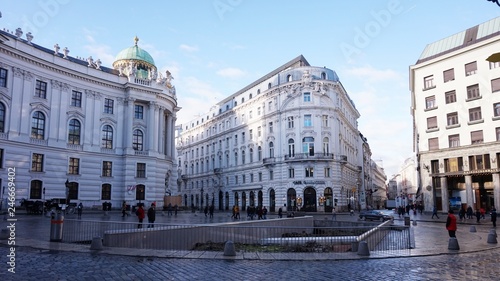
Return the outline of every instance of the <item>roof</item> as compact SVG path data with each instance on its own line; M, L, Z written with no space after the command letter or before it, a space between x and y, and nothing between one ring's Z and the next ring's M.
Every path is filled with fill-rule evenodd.
M435 42L427 45L421 55L417 62L417 64L440 56L445 54L477 43L495 36L500 35L500 17L498 17L473 27Z
M137 60L144 61L152 65L155 65L152 56L146 51L137 46L137 42L140 40L136 37L135 38L135 45L133 46L120 51L116 57L115 62L117 61L124 60Z

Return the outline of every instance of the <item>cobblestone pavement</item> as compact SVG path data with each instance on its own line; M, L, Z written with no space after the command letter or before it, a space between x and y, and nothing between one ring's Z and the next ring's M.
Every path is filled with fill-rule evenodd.
M500 253L498 249L474 253L434 256L405 258L371 259L336 261L273 261L251 260L213 260L146 258L65 252L61 252L20 247L17 251L16 273L7 272L4 262L0 274L0 280L155 280L354 280L358 281L367 280L498 280L500 273L500 269L497 258ZM1 251L6 253L4 245Z

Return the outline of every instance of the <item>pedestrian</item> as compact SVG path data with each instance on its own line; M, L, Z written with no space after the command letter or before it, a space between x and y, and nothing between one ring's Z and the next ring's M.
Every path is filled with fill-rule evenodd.
M204 214L206 218L208 214L208 208L209 208L207 204L204 209Z
M262 211L263 215L263 219L267 219L267 213L268 211L266 207L264 206Z
M480 208L481 218L484 219L485 219L485 214L486 212L484 208L482 207Z
M332 208L332 220L335 221L336 221L336 214L337 216L335 208Z
M480 210L478 209L476 209L475 214L476 218L476 222L479 223L480 223L481 215Z
M178 205L176 204L175 203L174 210L174 215L177 216L178 209Z
M127 212L127 206L126 201L123 201L122 206L122 210L121 208L122 213L122 217L125 217L127 214L127 216L131 215Z
M282 218L282 211L283 213L281 206L278 211L278 218Z
M434 216L438 217L436 218L439 219L439 217L437 213L437 208L438 207L434 206L432 212L432 217L431 217L433 220Z
M150 207L147 212L148 222L148 228L154 228L155 217L156 217L155 203L152 203Z
M448 212L448 215L446 223L446 228L448 231L450 239L451 238L456 238L457 222L457 220L454 214L453 210L450 209Z
M212 218L213 218L214 212L214 205L212 205L214 204L210 205L209 210L209 217Z
M143 222L144 217L145 219L145 212L143 208L142 204L139 204L139 205L136 211L136 216L137 214L139 225L138 223L138 228L142 228Z
M236 205L235 208L235 219L240 219L240 215L239 206Z
M80 202L77 207L78 220L79 219L81 219L83 208L83 204Z
M496 228L497 213L495 208L493 207L490 214L491 216L491 221L493 225L494 228Z
M465 209L464 208L463 206L461 209L460 207L459 214L459 218L460 222L465 221L466 213Z
M173 204L169 203L167 208L167 212L168 216L171 216L172 214L172 205Z
M467 219L472 219L473 215L473 210L471 206L470 205L467 209L466 214L467 212Z

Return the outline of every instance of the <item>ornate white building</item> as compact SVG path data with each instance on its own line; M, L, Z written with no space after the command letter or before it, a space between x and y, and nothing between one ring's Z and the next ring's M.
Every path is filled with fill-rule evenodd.
M495 207L500 209L500 63L486 61L490 56L500 50L500 18L496 18L430 44L425 49L415 65L410 66L410 86L412 101L412 112L414 124L414 139L418 176L418 184L417 195L422 194L425 210L430 211L434 206L446 213L450 207L470 206L474 209L482 207L489 209Z
M361 205L360 194L364 194L362 167L362 148L357 122L360 115L333 70L322 67L310 66L303 56L299 56L213 106L210 112L186 124L178 125L177 149L178 153L178 187L175 193L182 196L184 206L201 207L211 203L221 210L226 210L237 204L243 212L247 206L265 206L271 211L277 211L281 206L287 210L321 211L330 212L333 206L346 210L349 205L353 208L365 207Z
M169 72L164 75L159 74L151 56L137 45L137 37L134 45L118 54L112 68L102 67L100 59L71 57L68 48L61 49L57 43L51 50L33 43L33 35L29 33L23 38L21 28L14 32L0 31L0 186L6 186L9 168L15 168L16 200L26 199L37 200L69 197L73 202L80 201L87 207L110 202L117 208L124 199L130 203L158 201L160 206L171 182L175 186L175 176L169 177L175 169L175 151L174 138L176 114L178 110L175 89L170 82L172 78Z

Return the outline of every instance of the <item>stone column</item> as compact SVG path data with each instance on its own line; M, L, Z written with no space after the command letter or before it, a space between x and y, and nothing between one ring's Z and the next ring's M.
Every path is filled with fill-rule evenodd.
M167 158L171 158L172 156L172 147L171 149L172 141L172 133L171 135L172 127L172 116L171 114L167 114L166 118L165 131L165 154Z
M124 131L125 137L125 146L127 153L133 153L133 151L129 151L127 150L132 150L132 143L133 127L134 107L134 99L130 97L126 99L127 106L126 123L126 130Z
M494 188L493 192L495 208L498 210L500 209L500 174L498 173L493 173L492 175Z
M158 137L158 152L165 155L165 111L164 107L159 107L159 125L158 132L159 130Z
M442 198L441 196L442 202L442 210L444 213L448 213L449 209L449 199L447 183L447 177L445 176L440 178L441 188Z
M474 201L473 197L474 195L474 191L472 188L472 178L470 175L466 175L465 177L466 191L466 202L467 206L474 206Z
M153 151L155 150L154 145L154 137L156 129L155 108L154 110L155 103L154 101L150 101L148 111L148 115L147 136L148 146L147 150L149 151Z

